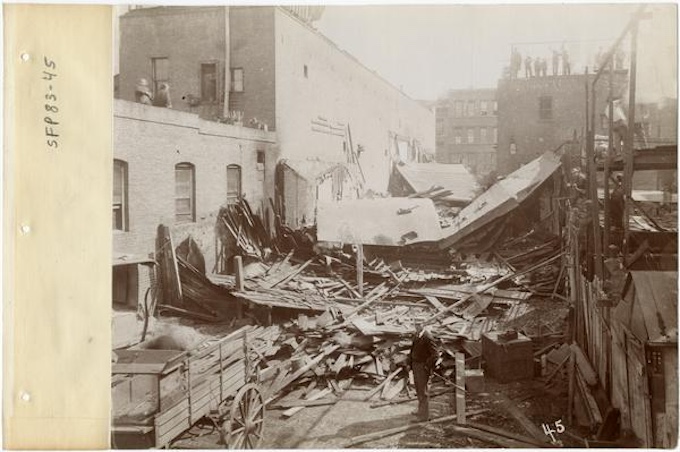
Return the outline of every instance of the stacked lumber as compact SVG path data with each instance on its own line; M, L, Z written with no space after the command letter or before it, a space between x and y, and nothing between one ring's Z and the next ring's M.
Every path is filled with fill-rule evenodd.
M222 244L220 259L228 259L232 256L237 255L248 256L258 259L265 259L276 246L271 237L260 216L255 214L246 200L241 198L236 202L220 209L216 226L216 233ZM233 247L237 249L228 249Z
M499 246L496 255L511 271L519 273L541 261L545 261L560 254L561 250L560 238L539 230L533 229L527 233L519 237L508 239ZM535 294L552 295L556 294L563 285L563 279L565 272L559 259L547 265L542 266L522 275L516 279L516 283Z

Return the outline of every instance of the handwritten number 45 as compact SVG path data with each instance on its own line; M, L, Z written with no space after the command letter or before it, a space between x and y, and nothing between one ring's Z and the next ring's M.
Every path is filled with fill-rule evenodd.
M45 67L52 70L56 69L56 64L54 61L50 60L46 57L44 57L44 61ZM43 79L48 81L53 79L58 74L50 72L44 70L43 73Z
M555 430L551 429L551 424L542 424L545 435L550 437L553 443L557 441L554 435L555 433L560 434L564 432L566 428L562 425L562 421L561 419L554 422Z

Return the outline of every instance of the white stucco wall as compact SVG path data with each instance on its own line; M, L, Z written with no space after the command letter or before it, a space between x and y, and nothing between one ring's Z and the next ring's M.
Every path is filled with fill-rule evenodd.
M275 16L276 76L276 119L281 158L302 158L312 156L329 161L343 161L343 137L312 131L312 121L323 117L329 124L349 124L354 147L361 143L365 150L360 159L367 181L366 188L386 192L391 166L389 151L392 147L389 134L397 134L405 138L418 140L424 149L434 152L435 128L434 113L416 101L408 97L315 31L277 7ZM307 65L307 78L303 73Z

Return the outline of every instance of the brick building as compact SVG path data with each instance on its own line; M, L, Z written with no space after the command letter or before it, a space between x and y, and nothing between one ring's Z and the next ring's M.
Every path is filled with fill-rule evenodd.
M441 163L462 163L478 175L487 174L496 169L496 147L498 132L496 89L468 89L466 90L451 90L436 102L436 160Z
M589 88L595 75L576 74L578 75L539 77L523 79L500 79L497 92L498 104L498 136L497 159L499 174L507 174L511 172L549 150L554 150L575 136L585 137L586 115L586 76ZM596 135L608 135L608 122L604 116L606 109L609 92L608 77L602 77L597 84L596 95L596 118L595 131ZM613 93L616 99L627 95L627 70L615 72Z
M275 133L203 120L194 114L118 100L114 103L114 150L112 223L113 231L113 249L119 253L127 253L145 256L155 251L156 230L160 223L170 227L176 245L191 233L204 254L208 271L212 270L215 260L215 237L213 233L217 214L221 206L244 196L255 210L259 208L264 198L264 175L274 171L275 162L267 162L263 157L275 147Z
M145 76L154 87L164 82L170 83L174 109L195 112L205 118L261 127L277 131L278 153L267 157L272 160L315 158L326 161L347 162L352 151L357 154L366 179L366 188L385 193L393 161L419 160L424 152L434 150L434 115L428 108L410 98L337 46L312 26L310 21L319 17L320 9L308 7L241 6L237 7L212 6L208 7L157 7L132 10L120 18L120 37L121 41L119 89L121 98L133 100L135 81ZM266 183L269 197L273 194L274 181L268 173Z

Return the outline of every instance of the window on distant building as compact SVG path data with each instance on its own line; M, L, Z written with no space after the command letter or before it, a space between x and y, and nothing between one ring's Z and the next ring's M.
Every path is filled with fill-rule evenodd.
M461 117L463 116L464 102L459 100L454 102L454 116L457 117Z
M498 143L498 130L495 126L493 129L493 143L496 144Z
M457 128L455 129L454 130L454 140L455 144L462 144L462 130L461 128Z
M473 100L467 102L466 116L474 116L475 114L475 101Z
M437 136L441 136L444 132L444 122L443 117L437 116L436 119L436 134Z
M244 72L243 68L231 68L231 81L230 92L244 92Z
M306 65L304 65L303 69L304 77L307 78L308 78L308 66Z
M163 57L159 58L151 58L152 67L153 87L154 93L155 95L158 91L161 83L169 83L169 61L167 57Z
M175 218L176 222L191 222L195 221L195 167L190 163L180 163L175 166Z
M480 115L485 116L488 114L488 102L486 101L480 101Z
M493 115L497 115L498 113L498 105L497 101L493 101Z
M484 144L487 143L487 130L485 127L481 127L480 130L480 143Z
M227 165L227 204L235 204L240 199L241 195L241 167L238 165Z
M113 203L112 207L113 219L113 230L118 230L123 231L128 230L127 211L127 163L121 160L114 159L113 176Z
M216 63L215 63L201 63L201 101L208 103L213 103L217 101L218 95L217 65Z
M552 96L539 96L539 118L547 120L552 119L553 115L552 104Z
M468 128L467 131L467 143L469 144L473 144L474 142L474 129L472 128Z

